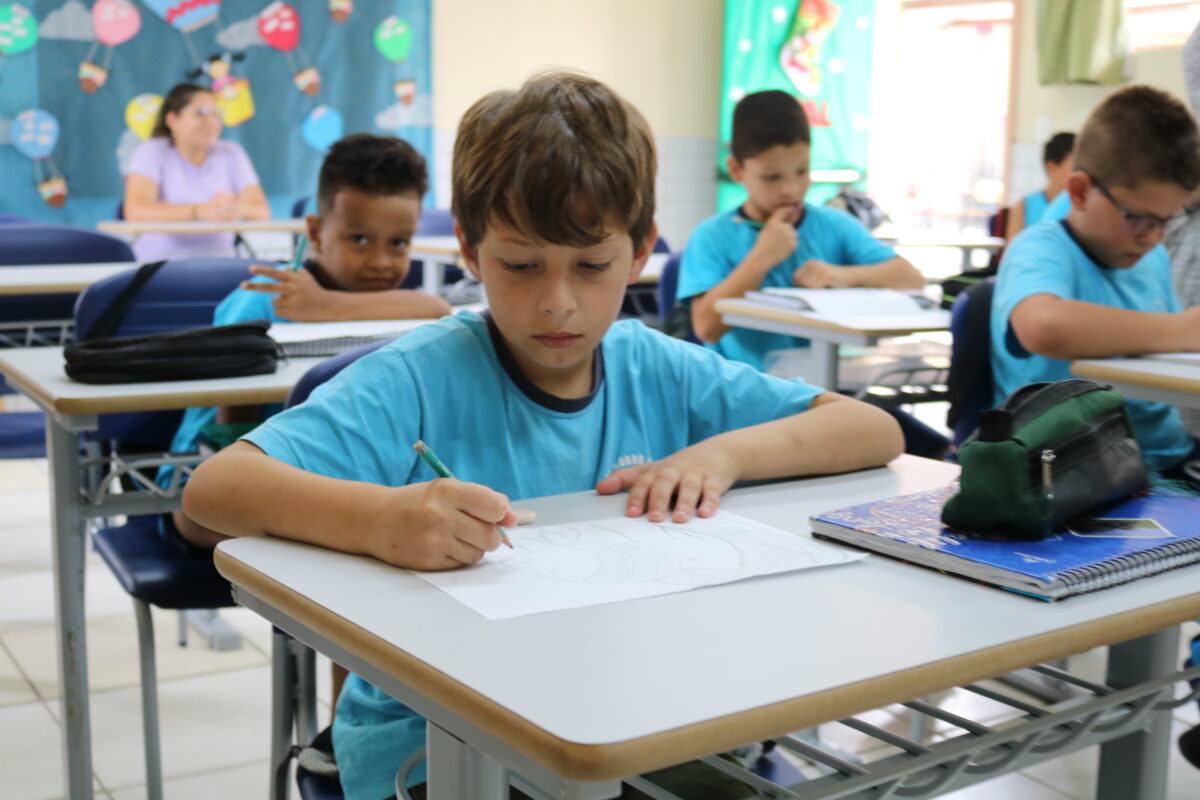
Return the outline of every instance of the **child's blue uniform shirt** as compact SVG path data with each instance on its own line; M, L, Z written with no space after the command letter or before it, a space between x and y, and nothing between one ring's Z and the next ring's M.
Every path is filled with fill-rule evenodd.
M894 258L895 252L875 239L863 225L842 210L805 204L803 217L797 229L798 245L791 255L767 273L760 287L793 287L793 273L808 260L813 259L836 265L871 265ZM726 278L754 247L762 225L747 218L740 209L713 216L696 228L684 252L679 275L677 298L683 300L705 293ZM808 339L735 327L714 344L705 344L731 360L749 364L762 371L767 352L808 346Z
M615 469L659 459L716 434L805 411L821 390L800 381L780 380L630 321L615 323L598 347L592 395L569 401L542 393L520 373L491 322L469 311L423 327L361 359L315 390L305 403L275 416L244 437L273 457L313 473L397 487L437 477L411 448L417 440L427 441L459 479L488 486L516 500L588 490ZM353 675L346 683L337 706L334 737L343 786L349 800L376 800L392 795L395 771L406 756L424 744L424 721L408 708ZM423 769L410 782L425 779Z
M1064 188L1048 205L1040 217L1040 221L1059 221L1065 219L1068 215L1071 209L1070 193ZM1038 220L1032 220L1027 217L1027 226Z
M1027 195L1024 199L1025 221L1025 229L1040 221L1049 204L1046 196L1044 192L1040 190Z
M1169 258L1161 245L1148 252L1133 268L1111 269L1098 265L1076 241L1066 222L1042 222L1022 232L1005 250L994 294L991 319L992 359L997 403L1021 386L1034 382L1070 379L1069 362L1031 354L1022 347L1010 325L1011 314L1019 303L1030 296L1044 293L1059 297L1136 311L1174 313L1181 310L1172 286ZM1190 453L1193 445L1174 406L1129 398L1128 405L1138 439L1148 465L1157 470L1177 465Z
M212 325L217 326L267 318L271 323L288 321L276 314L272 302L275 295L238 288L229 294L215 309ZM172 453L186 453L196 449L201 428L216 421L217 407L193 407L185 410L180 425L170 445ZM169 486L176 468L172 466L166 466L159 469L156 479L158 486L165 488ZM282 404L270 404L264 407L263 413L267 415L275 413L282 409ZM250 282L257 283L275 282L264 276L254 276Z

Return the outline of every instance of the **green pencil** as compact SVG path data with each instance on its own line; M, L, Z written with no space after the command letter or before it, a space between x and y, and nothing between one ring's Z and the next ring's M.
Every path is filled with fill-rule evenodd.
M293 272L299 271L303 264L303 257L306 247L308 241L306 236L300 235L299 239L293 259L289 269Z
M414 449L438 476L452 479L455 477L452 473L429 447L423 441L419 440L413 445ZM500 529L502 541L510 548L514 547L503 528Z

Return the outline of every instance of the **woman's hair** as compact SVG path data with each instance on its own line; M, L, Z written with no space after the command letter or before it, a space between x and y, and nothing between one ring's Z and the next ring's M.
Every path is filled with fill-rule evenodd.
M172 139L171 133L166 123L167 113L178 113L189 104L194 96L198 93L210 93L210 89L191 83L182 83L176 85L168 92L161 105L151 136Z

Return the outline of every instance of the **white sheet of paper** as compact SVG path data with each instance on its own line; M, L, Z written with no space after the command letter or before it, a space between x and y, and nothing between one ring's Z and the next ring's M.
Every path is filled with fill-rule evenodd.
M1192 352L1171 352L1167 353L1162 353L1148 354L1142 357L1150 360L1181 364L1187 366L1200 366L1200 353Z
M801 299L809 305L815 313L826 315L855 315L912 314L922 311L921 303L911 294L895 290L874 288L812 289L793 287L769 287L764 292L784 297Z
M622 517L509 530L514 549L499 548L471 567L445 572L414 573L491 620L661 595L763 575L846 563L865 558L866 554L839 549L722 510L713 517L680 524Z

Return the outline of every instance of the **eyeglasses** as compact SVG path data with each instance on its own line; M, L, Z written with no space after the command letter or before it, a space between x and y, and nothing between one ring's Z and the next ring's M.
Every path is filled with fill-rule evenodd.
M1185 216L1187 212L1181 211L1170 217L1165 218L1154 215L1133 213L1121 206L1102 182L1085 169L1079 169L1089 177L1093 184L1123 217L1135 236L1144 236L1159 228L1165 231L1168 226Z
M217 107L199 106L187 110L188 114L204 118L211 118L222 119L222 110Z

